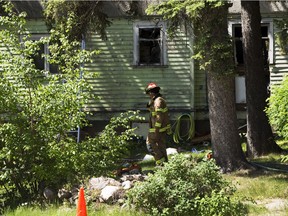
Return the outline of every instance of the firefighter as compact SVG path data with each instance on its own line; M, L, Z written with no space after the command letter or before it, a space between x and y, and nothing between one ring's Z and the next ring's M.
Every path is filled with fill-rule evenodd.
M160 88L157 84L152 82L153 83L149 83L145 89L146 94L148 94L150 98L150 102L146 105L150 112L149 123L149 131L147 137L146 143L148 151L153 155L157 165L161 166L163 163L168 161L166 149L166 136L171 134L171 127L168 114L168 109L165 101L160 93Z

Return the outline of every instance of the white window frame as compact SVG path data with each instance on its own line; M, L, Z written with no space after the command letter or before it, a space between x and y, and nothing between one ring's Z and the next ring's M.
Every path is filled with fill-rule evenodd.
M268 52L269 64L274 64L275 60L274 51L274 33L273 20L271 19L262 19L261 22L261 26L268 26L268 32L269 48ZM242 26L241 20L237 19L238 20L229 20L228 23L228 31L231 37L234 38L233 32L234 34L233 27L237 25L241 25ZM236 58L235 54L235 50L234 51L234 58ZM234 48L235 49L235 46Z
M166 23L162 21L157 22L157 23L150 21L138 21L133 24L134 44L133 61L133 65L136 66L163 66L167 65L167 60L166 33ZM140 55L139 36L139 29L144 28L154 28L156 27L161 28L160 34L161 40L160 49L161 47L160 62L161 63L141 64L139 63L140 59Z

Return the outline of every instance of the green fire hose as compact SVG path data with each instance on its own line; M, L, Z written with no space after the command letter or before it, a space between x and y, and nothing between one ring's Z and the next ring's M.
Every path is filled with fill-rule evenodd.
M173 135L173 141L178 144L181 142L179 141L183 141L185 137L188 137L184 140L187 141L191 139L195 136L195 123L193 118L191 114L182 114L182 115L178 117L175 123L173 124L172 129L172 131L174 127L175 127ZM188 129L186 134L182 135L184 134L181 135L181 122L183 119L184 118L185 118L188 117L189 125Z

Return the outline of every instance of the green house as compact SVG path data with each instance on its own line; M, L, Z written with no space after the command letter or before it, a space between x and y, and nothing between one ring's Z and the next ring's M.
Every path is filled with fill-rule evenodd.
M150 82L155 82L161 87L161 91L167 101L169 109L171 120L175 120L184 114L192 115L196 123L196 131L202 133L209 132L208 109L208 103L206 85L206 72L198 70L192 58L193 36L192 30L180 29L172 39L168 36L167 31L170 23L157 16L146 16L145 11L148 5L147 1L137 1L137 16L130 15L132 4L127 1L106 1L104 9L112 23L107 29L107 40L102 40L98 34L93 33L83 41L83 48L101 50L100 54L96 56L93 63L84 65L88 73L97 73L98 77L90 81L93 87L93 93L101 99L91 98L85 109L94 113L89 119L94 125L94 129L99 129L113 116L128 110L140 110L144 116L148 116L146 105L148 98L144 93L145 86ZM278 30L274 23L275 19L281 19L286 16L288 3L284 2L267 1L261 2L262 24L262 37L265 47L269 64L269 83L274 84L279 82L288 71L288 56L282 53L275 42L274 35ZM238 117L241 122L245 122L246 115L245 78L243 71L243 62L241 36L240 1L232 1L233 5L229 10L230 14L228 28L233 40L234 48L234 58L237 65L238 75L235 79L235 100L238 110ZM38 1L15 1L14 3L19 11L26 11L28 15L28 26L34 39L49 35L41 12L43 8ZM148 126L146 122L138 123L139 133L144 135ZM43 59L43 67L49 70L54 70Z

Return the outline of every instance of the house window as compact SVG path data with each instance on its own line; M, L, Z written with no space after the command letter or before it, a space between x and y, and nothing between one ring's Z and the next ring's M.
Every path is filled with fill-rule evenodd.
M236 104L246 104L246 90L245 83L244 60L243 54L242 33L241 20L229 21L228 30L233 39L234 51L234 59L237 66L237 71L239 76L235 77L235 86ZM265 66L264 70L267 83L267 89L268 89L270 81L269 64L274 64L274 49L273 28L273 24L272 20L264 19L261 24L262 49L262 51Z
M273 40L272 27L272 23L262 23L261 29L262 45L262 52L266 65L273 64ZM244 62L243 54L242 35L242 29L241 24L232 24L231 29L231 34L233 38L234 46L234 58L236 65L240 67L243 66Z
M48 43L44 44L42 44L41 43L40 48L37 53L35 53L32 57L34 61L36 68L54 74L58 73L58 66L53 64L50 64L45 56L49 55ZM33 41L37 41L41 39L43 37L47 37L47 35L43 35L33 34L30 39Z
M165 33L166 29L163 22L158 22L157 24L150 22L139 22L134 24L134 65L141 66L157 66L157 65L161 66L167 64L166 50L166 46Z
M242 27L238 25L234 25L233 27L234 39L234 58L237 65L245 64L244 63L243 55L242 36ZM268 62L269 41L268 34L268 26L264 25L265 26L261 26L262 47L263 55L264 59Z

